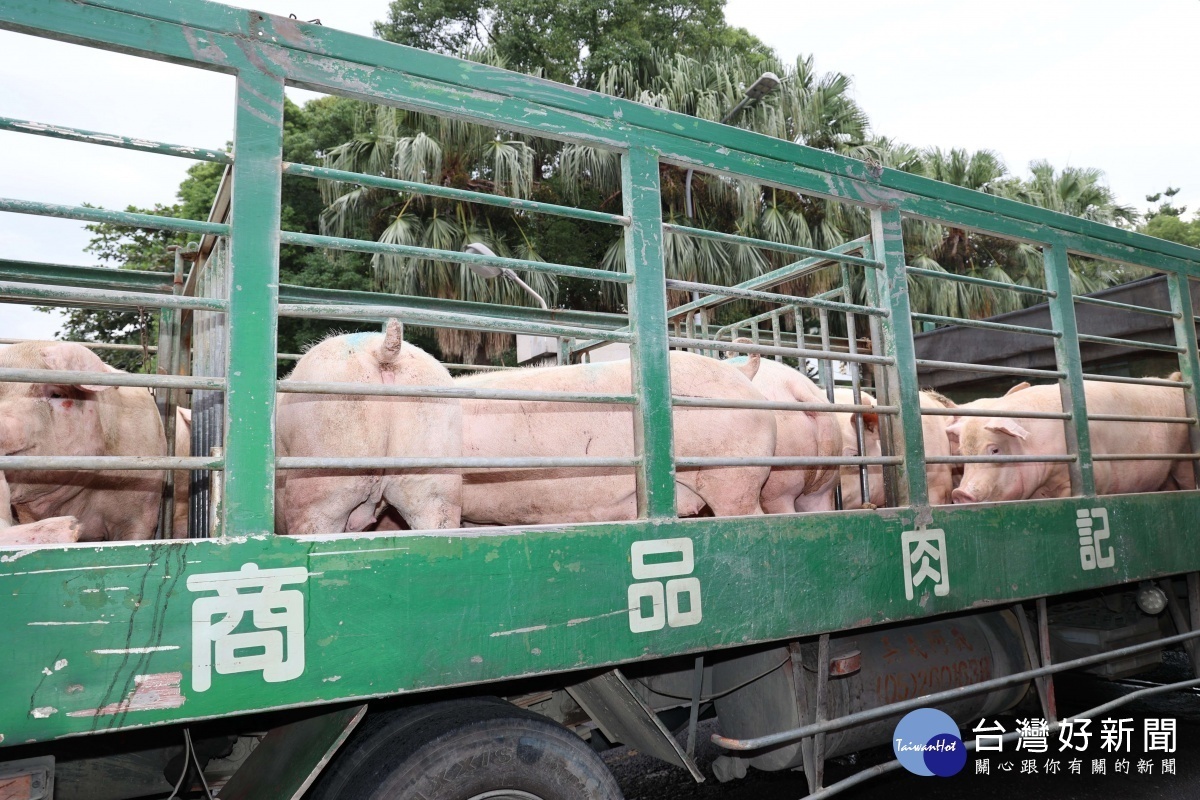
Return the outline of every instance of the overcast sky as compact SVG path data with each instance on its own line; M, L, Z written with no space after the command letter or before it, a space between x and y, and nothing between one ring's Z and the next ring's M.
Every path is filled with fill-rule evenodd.
M1046 158L1057 166L1099 166L1122 201L1144 209L1144 196L1170 185L1183 187L1178 198L1191 207L1200 206L1200 158L1196 157L1200 112L1190 90L1200 70L1200 3L1195 0L1014 0L993 4L945 0L860 0L852 4L765 0L729 0L726 18L758 35L787 59L813 53L819 70L845 72L854 78L854 95L869 115L874 131L915 145L993 149L1017 173L1024 173L1030 159ZM195 146L218 147L232 137L232 81L229 77L0 31L0 115ZM170 203L190 161L0 132L0 196L72 204L87 202L112 208ZM81 223L0 213L0 255L7 258L85 265L97 263L82 249L89 239ZM307 19L320 17L325 25L364 34L385 14L386 0L259 0L231 4ZM52 337L58 326L53 317L8 304L0 309L0 337ZM293 90L298 102L313 95Z

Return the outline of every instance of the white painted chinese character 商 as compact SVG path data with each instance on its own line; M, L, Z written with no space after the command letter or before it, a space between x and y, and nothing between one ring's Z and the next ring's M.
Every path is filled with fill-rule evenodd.
M1086 571L1102 568L1115 568L1115 553L1110 545L1105 552L1102 543L1110 537L1108 513L1105 508L1100 507L1089 509L1078 509L1076 522L1079 541L1081 567Z
M201 692L210 689L213 671L219 674L262 671L263 680L273 683L291 680L302 675L305 665L304 640L304 594L296 589L283 590L284 585L305 583L310 575L305 567L261 569L254 563L246 563L240 571L192 575L186 580L189 591L218 593L195 599L192 606L193 645L192 664L192 687ZM248 613L254 630L236 632Z
M915 589L928 582L933 584L934 595L945 596L950 591L945 534L941 529L927 530L907 531L902 534L902 549L905 573L905 590L908 601L914 599Z

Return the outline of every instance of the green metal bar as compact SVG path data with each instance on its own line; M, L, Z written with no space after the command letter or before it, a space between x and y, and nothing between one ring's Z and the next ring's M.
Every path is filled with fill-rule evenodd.
M294 163L284 163L284 174L348 183L385 189L477 203L520 211L529 211L594 222L628 226L630 220L625 216L554 204L410 181L402 180Z
M904 463L902 458L895 456L864 457L855 456L803 457L680 457L675 461L680 468L692 468L730 466L761 466L784 467L834 466L898 466Z
M226 535L274 533L276 342L282 147L285 96L283 78L249 68L238 73L231 211L230 289L226 370L228 389L225 400L225 459L229 466L224 483L222 527Z
M792 347L778 348L768 345L757 345L750 343L740 343L734 342L726 343L708 340L669 337L668 341L671 346L686 348L707 348L723 352L756 353L762 355L780 355L788 357L823 359L882 365L892 365L895 359L889 356L878 356L820 349L818 350Z
M893 207L871 209L873 250L884 266L883 271L866 275L869 282L874 276L880 295L880 305L890 309L890 318L883 322L883 345L885 354L895 359L888 385L888 404L900 406L899 435L893 452L904 460L903 481L897 482L899 490L898 503L920 508L928 506L928 491L913 332L909 321L911 317L900 211Z
M822 269L834 263L825 258L807 258L737 284L733 288L766 290L786 281L793 280L818 269ZM728 298L720 295L710 295L669 310L669 317L674 318L683 314L727 302ZM856 250L863 251L865 237L831 248L831 252L842 254Z
M72 128L66 126L0 117L0 130L37 135L53 138L114 147L123 149L167 155L224 164L232 164L232 157L223 151L182 145L175 145L137 138L133 138Z
M1119 302L1083 295L1075 295L1073 300L1077 303L1123 310L1170 318L1179 318L1178 313L1173 311Z
M1176 343L1180 348L1178 359L1182 381L1190 387L1184 392L1185 411L1193 420L1189 427L1189 442L1193 454L1200 454L1200 425L1196 424L1200 417L1198 407L1196 387L1200 385L1200 357L1198 353L1196 327L1189 280L1184 274L1170 273L1167 280L1172 312L1176 315L1173 324ZM1191 459L1194 478L1200 486L1200 459Z
M991 417L997 415L993 409L985 408L956 407L947 408L939 407L921 409L922 416L942 416L957 417L961 416L974 417ZM1048 412L1013 410L1006 409L1003 416L1015 418L1068 420L1071 414L1061 412Z
M899 409L894 406L806 402L766 401L674 396L672 400L673 405L681 407L716 408L731 408L847 413L859 413L866 412L886 415L899 413Z
M7 281L53 285L63 285L81 288L95 288L171 293L173 277L170 273L166 273L96 267L86 267L5 259L0 258L0 275Z
M1059 371L1049 370L988 365L921 359L917 359L915 363L917 368L926 370L933 369L944 369L958 371L975 372L1039 378L1058 379L1064 377L1065 373Z
M1096 491L1084 380L1075 313L1067 248L1059 241L1043 246L1047 287L1059 295L1049 301L1052 327L1063 334L1055 343L1056 364L1065 377L1059 381L1062 409L1071 414L1071 419L1063 421L1067 453L1078 458L1068 467L1073 494L1089 497L1094 496Z
M638 467L642 461L635 457L522 457L500 458L432 457L280 457L275 460L278 469L335 469L358 470L399 469L537 469L560 468L607 468Z
M1074 455L1057 455L1030 456L1010 455L944 456L932 456L927 459L927 463L934 464L993 464L1016 463L1075 463L1079 459Z
M1111 337L1083 334L1078 334L1078 341L1083 342L1111 345L1129 348L1152 350L1175 353L1183 353L1183 348L1177 346Z
M188 233L224 235L229 234L229 225L121 211L46 203L8 198L0 198L0 211L92 222L109 223L128 226Z
M585 336L609 341L630 342L634 338L632 334L621 331L608 331L538 322L527 322L506 318L489 318L485 316L440 312L410 310L398 305L374 306L318 304L289 304L278 305L279 316L324 319L386 320L392 316L410 323L430 326L554 336Z
M916 321L925 321L929 322L1013 333L1043 336L1055 338L1059 338L1062 334L1056 331L1041 328L980 320L919 313L912 313L911 318Z
M213 298L203 298L142 293L105 289L89 289L17 283L0 280L0 297L27 300L38 303L52 301L92 306L141 307L223 311L226 307L225 301Z
M482 265L531 271L564 276L620 283L632 283L632 277L625 273L544 262L490 256L412 246L284 231L280 238L282 244L370 253L394 254L413 258L456 263L476 263Z
M22 382L69 386L92 385L182 389L195 389L221 391L225 388L225 379L194 376L166 375L155 375L119 372L96 372L32 369L0 368L0 382Z
M282 393L375 396L426 397L551 402L569 402L631 405L637 401L633 395L609 394L593 394L574 392L549 392L480 388L460 386L411 386L384 384L371 384L340 382L319 382L284 380L277 383L277 392ZM4 371L0 369L0 381Z
M710 293L727 297L747 299L841 312L858 313L873 316L887 316L887 310L853 304L837 302L818 298L801 297L739 288L672 279L667 279L665 283L667 288ZM761 315L744 322L764 320L766 315Z
M675 478L671 382L667 326L665 278L658 156L649 149L634 146L621 158L624 213L633 221L625 233L625 263L633 281L629 289L630 324L636 336L630 349L633 393L640 399L633 413L635 451L642 459L637 476L638 517L649 519L667 519L676 515Z
M668 223L664 223L663 228L664 232L713 240L731 244L753 247L854 265L877 268L881 266L878 262L856 256L841 254L833 250L828 251L776 242L738 235Z
M1153 415L1118 414L1089 414L1088 421L1113 421L1147 423L1162 423L1196 425L1197 421L1196 417L1157 416Z
M1155 378L1140 378L1093 373L1083 373L1084 381L1092 381L1135 385L1158 386L1172 388L1181 388L1188 389L1195 385L1188 380L1177 381Z
M910 275L915 275L937 279L976 285L1045 297L1054 297L1056 293L1043 289L1026 286L942 271L906 266L906 272Z

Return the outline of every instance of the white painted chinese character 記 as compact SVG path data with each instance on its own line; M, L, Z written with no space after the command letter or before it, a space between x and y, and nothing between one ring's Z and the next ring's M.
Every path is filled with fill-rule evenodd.
M945 534L940 528L930 530L907 531L902 534L902 552L904 561L906 598L910 600L914 599L916 589L927 583L932 583L935 596L946 596L950 591Z
M264 682L290 681L303 673L305 664L304 641L304 594L296 589L283 590L284 585L305 583L309 576L305 567L261 569L255 563L246 563L239 571L192 575L186 580L189 591L218 593L195 599L192 606L193 645L192 664L192 687L197 691L206 691L212 684L212 673L223 674L261 671ZM254 630L235 632L248 613Z

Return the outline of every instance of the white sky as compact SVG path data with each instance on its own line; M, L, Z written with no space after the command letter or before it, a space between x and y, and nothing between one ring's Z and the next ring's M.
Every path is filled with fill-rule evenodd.
M764 0L728 0L727 20L752 31L786 58L812 53L819 71L842 71L854 77L854 94L869 115L875 131L915 145L995 149L1014 172L1023 173L1029 160L1046 157L1056 165L1099 166L1122 201L1144 209L1144 196L1171 185L1184 187L1177 199L1192 208L1200 204L1200 161L1195 154L1200 108L1190 100L1200 61L1194 39L1200 31L1200 4L1193 0L1015 0L994 4L946 0L860 0L852 4ZM232 81L231 77L0 31L0 115L181 144L218 147L232 137ZM170 202L191 161L0 132L0 196L69 204L88 202L110 208ZM81 250L89 239L82 223L0 213L0 257L90 266L95 260ZM307 19L318 17L328 26L369 35L372 21L385 15L386 0L259 0L231 4ZM0 337L52 337L58 326L54 318L23 307L0 305ZM292 91L298 103L312 94Z

